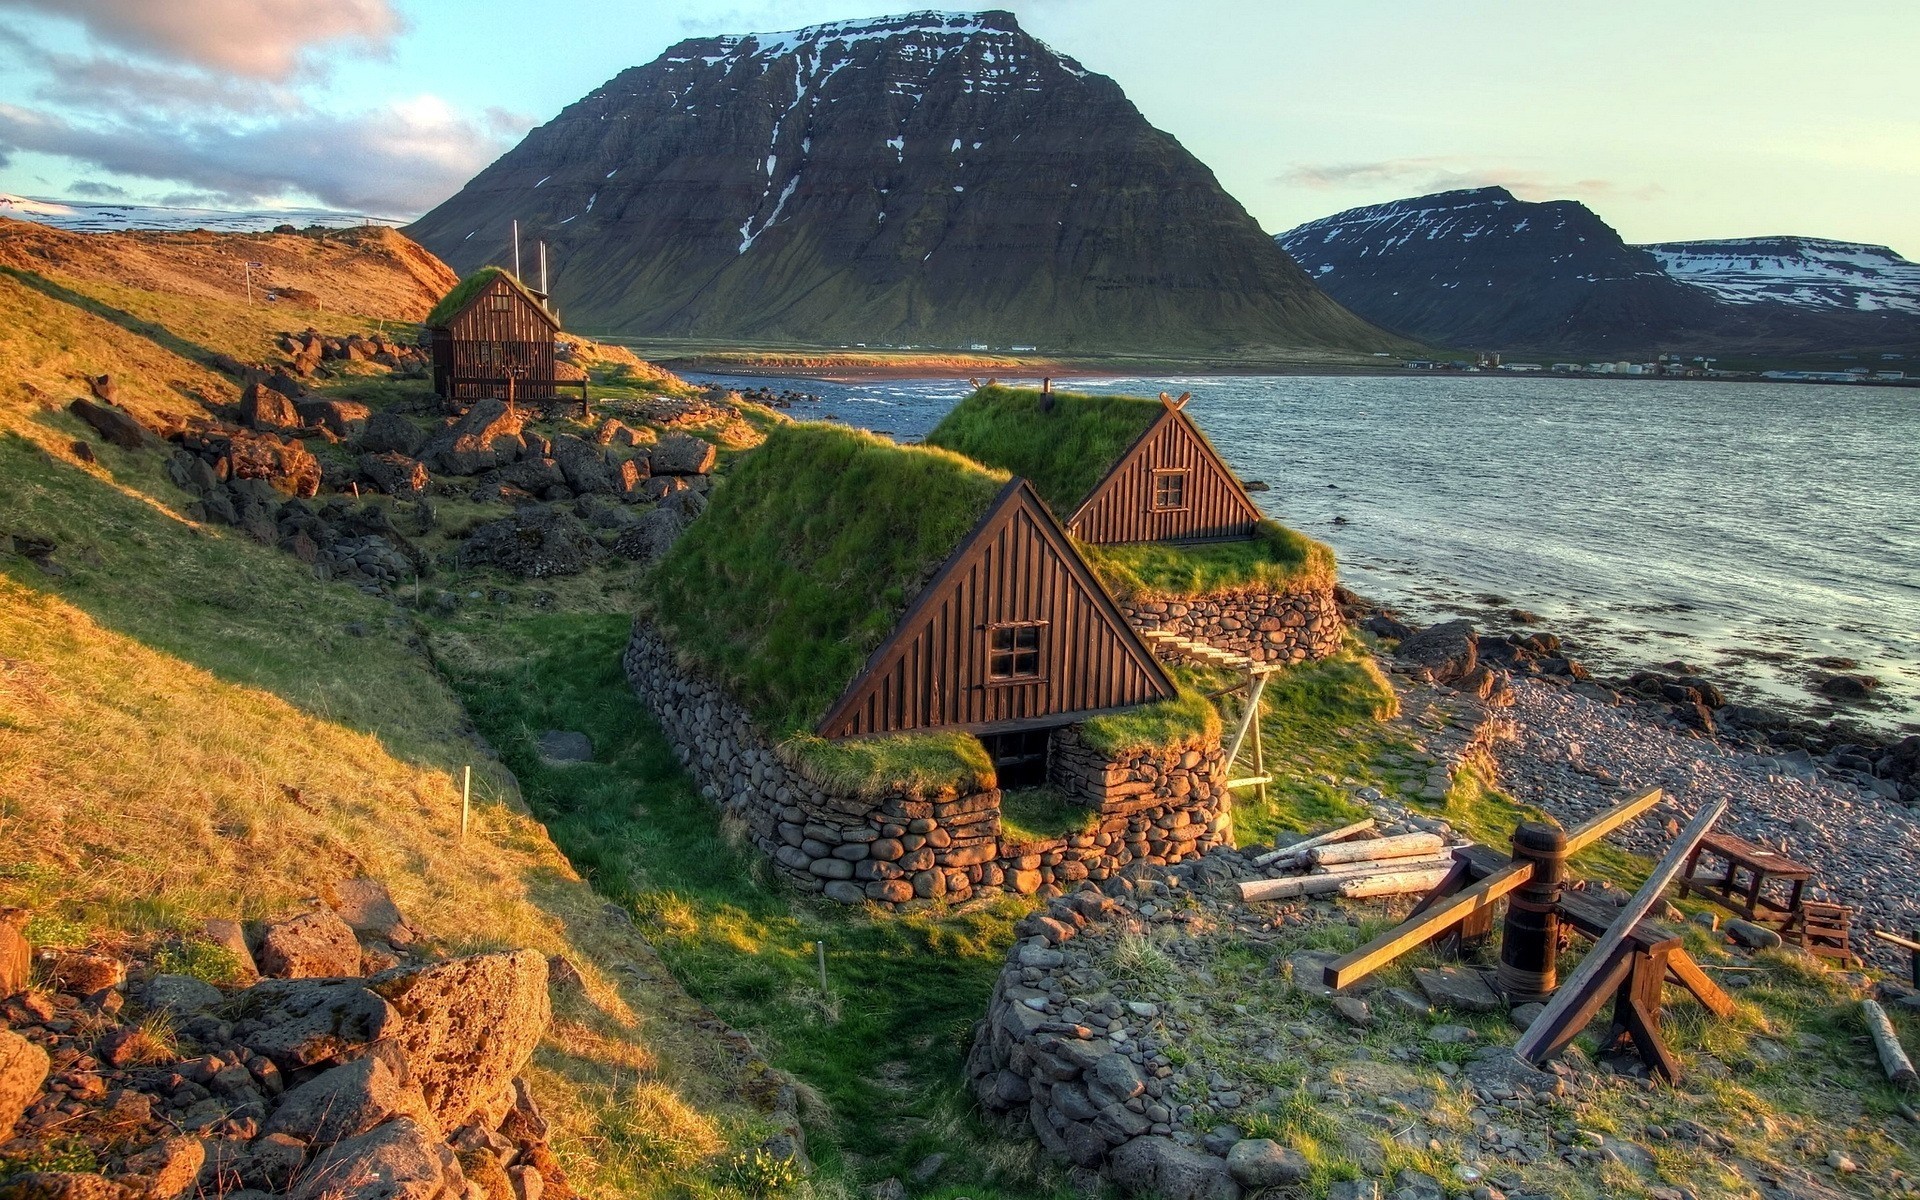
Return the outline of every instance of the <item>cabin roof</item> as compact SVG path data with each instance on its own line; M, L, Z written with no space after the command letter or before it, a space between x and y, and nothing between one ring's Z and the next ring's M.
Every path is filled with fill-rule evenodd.
M988 385L962 400L926 438L926 442L1027 478L1062 521L1071 516L1166 410L1161 400L1129 396L1053 393Z
M427 328L443 328L450 324L481 292L487 285L496 279L502 280L518 294L555 329L559 329L559 322L540 299L510 272L495 266L485 266L464 277L433 308L423 323Z
M1010 478L940 448L900 446L871 434L822 423L781 424L715 491L709 510L693 523L652 572L651 614L677 647L726 687L776 739L811 730L865 667L870 655L894 630L910 604L991 509Z

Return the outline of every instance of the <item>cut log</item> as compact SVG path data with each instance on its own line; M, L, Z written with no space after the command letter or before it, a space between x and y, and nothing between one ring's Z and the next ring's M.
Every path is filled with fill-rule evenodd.
M1399 895L1428 891L1444 880L1451 865L1415 870L1401 870L1343 879L1339 888L1339 895L1344 898L1353 899Z
M1445 869L1451 866L1451 859L1427 858L1354 864L1322 874L1303 875L1240 882L1241 900L1249 902L1293 898L1301 896L1335 894L1343 882L1378 874L1433 869Z
M1875 1001L1868 999L1861 1002L1862 1013L1888 1079L1897 1087L1911 1091L1920 1086L1920 1075L1907 1055L1885 1010Z
M1255 858L1254 863L1258 866L1269 866L1285 860L1302 858L1309 851L1319 846L1340 842L1372 829L1377 822L1372 817L1315 835L1285 847L1281 847Z
M1445 841L1438 835L1429 833L1418 833L1317 847L1309 851L1307 858L1314 864L1328 866L1346 863L1386 859L1430 856L1442 850Z

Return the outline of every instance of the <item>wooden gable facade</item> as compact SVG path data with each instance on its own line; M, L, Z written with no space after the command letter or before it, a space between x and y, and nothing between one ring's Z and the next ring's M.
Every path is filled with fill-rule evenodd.
M538 401L556 400L556 338L561 323L542 301L506 272L494 268L447 314L428 319L434 390L446 401L470 402L481 398ZM570 381L562 386L578 390L581 384Z
M1047 729L1098 714L1175 697L1175 686L1136 635L1030 484L1018 477L1006 485L971 534L955 549L820 723L817 732L827 738L951 728L987 735Z
M1238 479L1185 411L1186 396L1175 402L1163 396L1163 411L1064 523L1072 535L1088 543L1187 542L1236 540L1251 537L1262 515Z

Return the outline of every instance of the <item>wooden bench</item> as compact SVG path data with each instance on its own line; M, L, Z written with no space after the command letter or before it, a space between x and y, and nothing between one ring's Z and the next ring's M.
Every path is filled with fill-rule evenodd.
M1694 891L1730 911L1755 922L1784 926L1794 919L1801 907L1804 884L1814 876L1815 869L1762 845L1731 835L1710 833L1690 855L1679 883L1681 900ZM1700 866L1702 855L1713 855L1725 864L1721 874L1702 874ZM1775 881L1789 885L1784 904L1766 893L1766 887Z

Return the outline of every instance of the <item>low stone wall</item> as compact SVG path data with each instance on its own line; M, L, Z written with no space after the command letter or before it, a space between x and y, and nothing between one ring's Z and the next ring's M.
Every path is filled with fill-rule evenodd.
M1340 648L1344 626L1331 586L1283 591L1251 590L1190 599L1122 601L1119 607L1135 629L1163 631L1245 655L1257 662L1298 662L1330 656Z
M1081 880L1105 880L1131 862L1175 863L1223 843L1230 825L1222 748L1148 751L1114 762L1094 752L1074 726L1055 731L1051 782L1065 794L1101 814L1089 832L1035 841L1011 842L1002 834L999 789L976 792L894 793L876 798L839 794L814 782L782 758L742 708L716 685L681 668L667 642L646 622L636 622L622 665L637 695L653 714L703 794L744 825L754 843L796 887L848 904L872 901L890 906L939 897L960 901L986 891L1057 896Z

